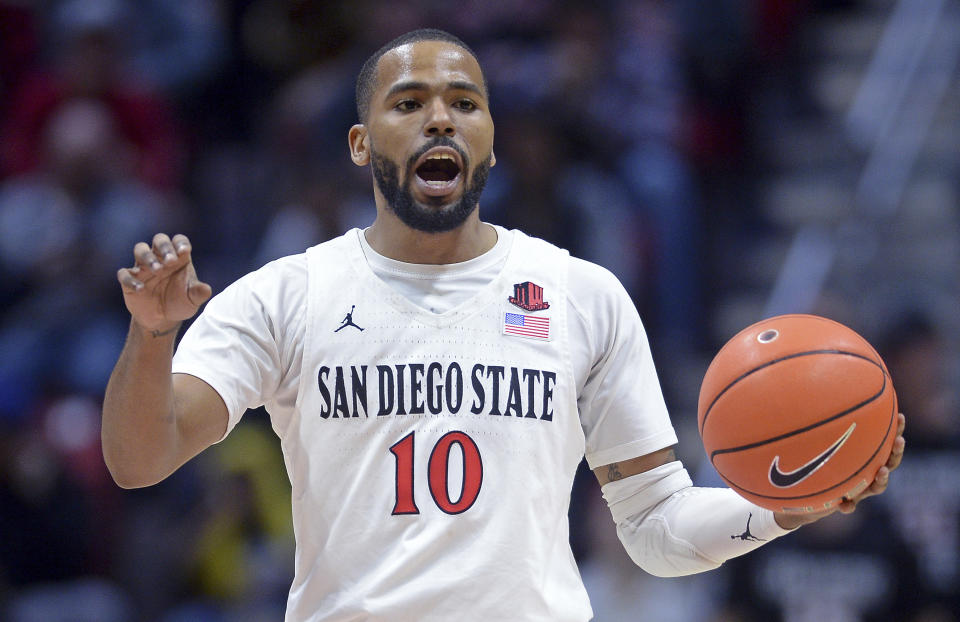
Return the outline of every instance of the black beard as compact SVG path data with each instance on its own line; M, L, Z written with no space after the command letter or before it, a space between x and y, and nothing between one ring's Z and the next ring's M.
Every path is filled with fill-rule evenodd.
M470 214L477 208L479 199L487 181L491 164L491 156L480 162L465 188L459 201L442 207L439 199L433 208L415 202L411 190L412 177L401 187L399 180L398 166L371 149L371 161L375 181L389 208L405 224L413 229L428 233L440 233L450 231L462 225ZM413 176L413 165L425 152L437 146L448 146L454 149L460 154L463 164L464 170L468 170L468 159L459 147L448 137L438 137L422 148L407 161L407 168Z

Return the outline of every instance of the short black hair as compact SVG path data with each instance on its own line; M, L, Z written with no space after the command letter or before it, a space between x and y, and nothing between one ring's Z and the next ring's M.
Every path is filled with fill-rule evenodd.
M459 38L448 32L439 29L427 28L421 28L401 35L386 44L367 59L359 72L356 84L356 103L359 122L365 123L368 115L371 97L375 88L375 81L377 65L382 56L394 49L407 44L425 41L443 41L451 43L460 47L469 53L479 63L477 56L471 48ZM483 87L485 93L488 92L485 76Z

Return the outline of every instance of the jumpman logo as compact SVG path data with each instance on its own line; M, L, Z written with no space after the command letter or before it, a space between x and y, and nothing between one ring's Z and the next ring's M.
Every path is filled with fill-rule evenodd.
M743 541L762 542L766 540L761 539L753 535L750 531L750 521L752 517L752 513L750 513L747 520L746 529L742 534L736 535L730 535L731 539L738 539Z
M353 322L353 312L356 305L352 305L350 312L348 312L342 321L341 326L332 332L337 332L348 326L351 326L361 331L365 329L360 327Z

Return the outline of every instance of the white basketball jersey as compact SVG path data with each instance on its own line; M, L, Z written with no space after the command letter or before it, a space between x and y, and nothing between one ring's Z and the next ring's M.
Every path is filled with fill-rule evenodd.
M355 232L307 250L308 286L303 361L296 411L282 442L291 482L297 548L295 573L286 619L300 621L485 621L504 620L584 622L592 615L570 548L567 515L573 478L585 450L567 339L567 252L514 231L512 249L501 273L470 300L439 316L414 305L375 276L364 258Z

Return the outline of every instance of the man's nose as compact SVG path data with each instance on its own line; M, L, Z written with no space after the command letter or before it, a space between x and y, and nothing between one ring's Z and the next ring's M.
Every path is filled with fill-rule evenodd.
M446 103L440 100L433 100L429 107L429 116L428 121L425 127L425 134L429 136L437 136L442 135L449 136L453 136L456 132L453 121Z

